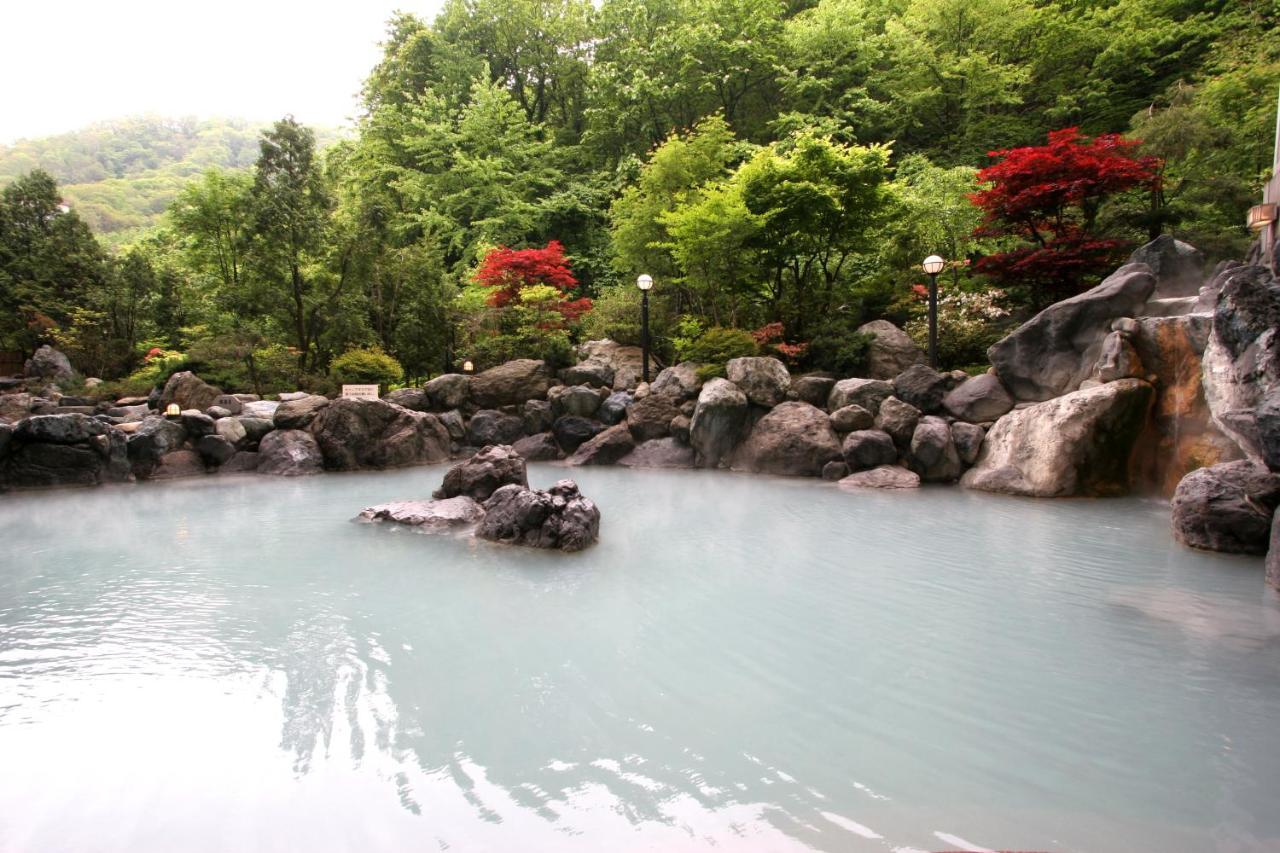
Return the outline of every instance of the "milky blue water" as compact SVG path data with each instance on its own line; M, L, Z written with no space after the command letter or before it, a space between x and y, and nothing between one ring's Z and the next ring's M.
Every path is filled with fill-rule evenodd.
M366 504L428 495L442 468L287 480L252 476L0 497L0 851L496 850L501 851L861 850L1280 851L1280 599L1263 587L1260 561L1195 553L1172 542L1166 505L1152 501L1040 501L979 495L952 488L854 495L823 483L705 472L573 471L603 513L602 542L590 552L565 557L348 521ZM564 469L533 466L534 485L548 486Z

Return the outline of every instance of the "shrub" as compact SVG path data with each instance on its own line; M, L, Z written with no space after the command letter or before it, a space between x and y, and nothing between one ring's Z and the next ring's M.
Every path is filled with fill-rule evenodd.
M575 356L568 334L563 331L525 331L521 333L495 334L477 338L473 343L467 357L472 360L476 370L484 370L511 360L527 358L545 360L550 368L558 369L575 363Z
M702 331L700 322L686 317L681 320L675 342L677 360L698 362L703 364L724 366L729 359L758 355L759 348L752 334L746 330L724 327L713 327Z
M836 314L821 325L809 343L804 362L809 368L829 372L838 376L860 376L866 374L868 347L875 336L856 331L860 315Z
M940 367L949 369L986 363L988 348L1003 336L1007 323L1008 312L998 304L1004 293L998 290L975 292L952 290L940 296L938 302L938 358ZM906 324L905 330L922 349L927 347L928 329L927 315L923 308L920 314Z
M388 385L401 379L404 372L399 362L380 348L376 347L351 349L334 359L330 366L330 371L336 383L343 384L369 384Z

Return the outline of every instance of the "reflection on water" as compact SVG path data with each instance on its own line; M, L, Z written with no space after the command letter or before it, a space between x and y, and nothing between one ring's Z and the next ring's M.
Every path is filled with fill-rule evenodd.
M604 514L601 546L568 558L347 522L365 504L429 493L441 469L286 481L250 478L0 498L0 757L0 850L642 850L1188 850L1280 850L1280 818L1272 796L1280 779L1280 601L1262 587L1258 562L1192 553L1172 544L1164 505L1135 501L1019 501L941 489L903 495L847 494L822 483L691 472L575 471ZM544 486L563 472L536 466L533 479Z

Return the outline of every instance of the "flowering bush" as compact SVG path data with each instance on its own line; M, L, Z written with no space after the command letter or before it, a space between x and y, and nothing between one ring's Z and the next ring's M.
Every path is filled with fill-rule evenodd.
M788 343L783 340L784 328L782 322L774 322L761 327L750 333L761 351L765 353L774 355L793 367L807 354L810 345L804 342L796 343Z
M1001 290L970 292L958 290L948 290L941 293L938 300L938 345L940 366L954 368L986 362L986 349L1003 335L1004 327L1000 321L1008 317L1010 313L1000 305L1005 295ZM904 328L917 344L923 348L927 346L928 332L927 304L928 290L925 285L916 285L911 289L916 299L912 317Z

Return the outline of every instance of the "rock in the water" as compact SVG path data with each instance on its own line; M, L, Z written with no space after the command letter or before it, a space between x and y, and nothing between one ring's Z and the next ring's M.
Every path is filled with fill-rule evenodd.
M997 376L990 372L968 378L947 394L942 401L946 411L958 419L972 423L981 423L994 421L1012 409L1014 405L1014 401Z
M1199 249L1165 234L1134 251L1126 263L1133 264L1146 264L1155 275L1156 284L1152 299L1162 299L1197 296L1200 288L1204 282L1204 259Z
M528 486L526 459L509 446L496 445L483 448L468 459L451 467L446 474L440 488L433 493L433 498L442 499L464 495L481 502L485 501L499 488L506 485Z
M893 465L883 465L872 469L853 473L837 482L839 488L852 490L863 489L907 489L918 488L921 482L919 476L904 468Z
M77 375L66 355L46 344L38 348L32 356L25 364L24 373L26 377L42 379L56 382L74 380Z
M358 518L368 521L389 521L417 527L433 532L465 530L477 524L484 516L485 512L481 504L469 496L460 495L450 498L426 501L422 500L395 501L368 507L361 511Z
M593 417L601 404L601 399L598 393L585 385L578 386L557 386L550 389L546 397L551 402L553 415L557 418L566 415L582 417Z
M274 430L266 435L259 443L257 472L265 474L292 476L319 474L324 470L324 458L316 438L309 432L302 430Z
M878 413L880 404L894 393L894 385L889 381L855 378L839 380L834 384L827 401L827 409L832 412L849 405L858 405L874 414Z
M197 452L183 449L170 452L161 457L159 464L151 474L150 479L161 480L205 475L206 469L203 461Z
M519 439L512 446L513 450L528 461L532 462L541 461L553 461L559 459L561 455L559 446L551 432L543 432Z
M618 391L609 395L601 404L596 416L604 423L611 426L622 422L627 416L628 409L635 401L633 395L625 391Z
M692 448L672 437L649 440L636 446L634 450L617 462L620 466L632 468L687 469L695 467L695 453Z
M470 397L478 405L485 408L495 408L505 405L519 405L528 400L544 398L551 385L551 374L544 360L516 359L482 372L470 378Z
M516 485L507 485L497 490L485 503L485 516L476 532L477 537L491 541L571 552L583 550L598 540L600 513L594 503L580 494L577 485L571 480L561 480L546 492Z
M1172 522L1175 535L1179 541L1196 548L1230 553L1265 554L1268 548L1273 516L1280 501L1280 475L1271 472L1264 466L1248 460L1239 460L1193 471L1179 483L1172 502Z
M1154 394L1152 387L1139 379L1123 379L1015 410L998 420L987 434L976 464L960 480L965 487L1009 494L1041 497L1122 495L1130 491L1130 470L1135 440L1143 428Z
M631 404L626 414L626 423L637 443L664 437L670 434L670 422L681 413L672 396L651 394L644 399Z
M1135 317L1155 289L1155 277L1144 265L1125 265L1091 290L1048 307L988 350L990 360L1003 384L1017 399L1035 401L1048 400L1074 390L1088 377L1096 362L1104 339L1116 317Z
M748 401L745 395L735 384L720 378L712 378L702 386L690 429L690 442L697 455L698 463L701 467L714 468L725 462L741 438L747 415Z
M910 467L926 482L950 482L958 478L962 470L962 464L948 425L944 419L934 416L926 416L921 419L913 433L909 456Z
M698 395L704 383L697 376L700 365L693 362L683 362L662 370L651 384L649 390L650 394L672 396L681 401L694 398Z
M609 465L614 464L627 455L634 449L636 442L626 424L618 424L604 430L580 446L565 462L571 466L594 465Z
M467 440L472 446L481 447L488 445L510 445L521 437L524 431L524 422L522 418L514 415L508 415L496 410L481 410L471 417L467 430Z
M927 414L936 413L941 407L943 399L954 383L949 375L939 373L925 364L915 364L894 379L894 396Z
M430 407L436 411L443 411L462 408L469 400L472 378L464 374L445 374L429 380L423 387L423 391L427 394ZM493 385L502 385L496 381Z
M212 465L220 466L234 456L237 452L235 445L219 435L204 435L197 443L197 450L202 458Z
M898 450L891 436L882 430L859 430L851 433L845 437L842 449L843 459L851 471L858 471L892 464L898 459Z
M24 443L14 442L14 446L0 471L0 484L15 488L35 488L77 485L81 486L94 485L103 481L104 461L100 455L88 447L46 443Z
M771 357L742 357L729 360L726 367L726 377L744 392L751 403L768 408L776 406L785 400L790 389L790 375L785 366L778 359Z
M844 478L850 474L850 470L847 464L842 460L836 460L826 464L823 469L821 476L824 481L837 481Z
M952 438L957 452L961 461L964 465L972 465L978 457L985 434L985 430L976 424L959 421L950 424Z
M334 400L319 410L309 428L321 450L326 468L333 470L354 470L364 468L383 468L445 461L449 457L450 439L447 430L433 414L411 411L379 399L363 398L343 398Z
M924 353L904 331L886 320L876 320L860 326L856 332L873 335L867 350L867 365L869 378L890 381L914 364L923 364L926 360Z
M834 429L842 433L858 430L869 429L874 425L875 418L866 409L856 405L849 405L837 410L830 415L830 421Z
M875 428L888 433L899 450L904 453L908 450L917 425L921 417L921 412L915 407L895 397L888 397L880 406L879 412L875 419Z
M828 399L836 381L834 377L818 374L810 374L792 378L791 390L796 399L821 408L827 405Z
M258 452L238 451L219 467L219 474L251 472L256 471L259 463L259 456Z
M829 416L822 410L809 404L797 401L780 403L758 421L738 450L734 462L735 469L790 476L820 476L826 463L840 458L841 451L840 441L831 425Z
M329 404L329 399L320 395L303 395L302 397L283 402L276 409L273 415L273 422L277 429L303 429L309 426L320 410Z
M598 422L577 416L564 416L556 420L552 427L552 431L561 449L566 453L573 453L581 445L592 438L604 429L603 425Z
M222 395L221 390L206 383L190 371L180 371L171 375L161 392L157 407L162 412L169 404L176 403L182 409L193 409L202 411L215 404Z

